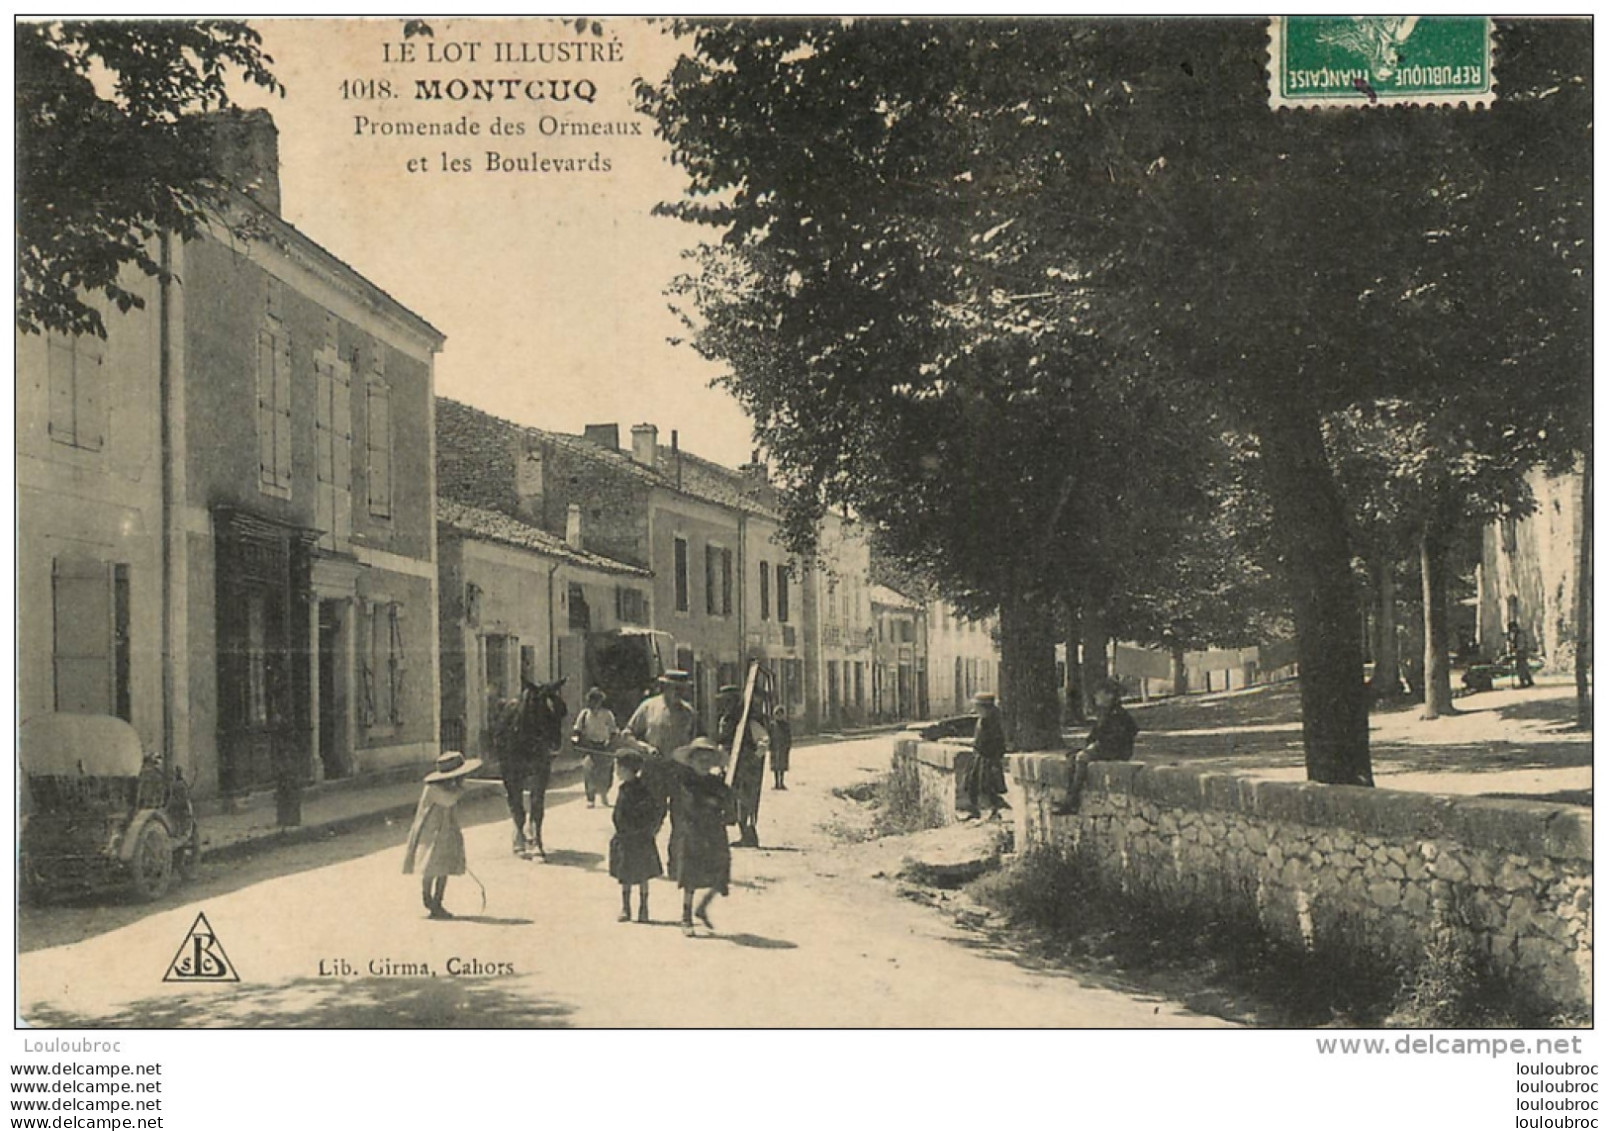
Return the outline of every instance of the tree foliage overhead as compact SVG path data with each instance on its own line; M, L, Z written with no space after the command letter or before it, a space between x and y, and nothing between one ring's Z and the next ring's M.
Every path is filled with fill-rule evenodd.
M163 277L163 268L152 252L152 239L164 232L190 238L197 234L207 202L226 186L204 112L232 106L227 84L231 73L270 91L281 91L255 31L240 21L77 21L38 23L16 23L17 225L20 265L18 325L24 332L106 333L99 313L85 298L98 292L123 311L143 305L139 296L119 284L119 272L128 264L153 277Z
M1591 65L1589 24L1561 21L1499 23L1501 98L1489 112L1414 108L1318 113L1274 112L1267 106L1263 20L921 21L690 22L693 51L641 99L692 180L690 193L665 211L719 229L720 239L680 289L694 310L694 344L732 366L731 384L781 468L811 497L849 501L913 534L910 551L988 591L969 550L992 551L994 571L1044 578L1087 544L1091 564L1143 593L1155 543L1188 546L1159 509L1172 486L1178 513L1189 512L1190 462L1122 455L1168 450L1168 413L1207 426L1248 435L1272 516L1272 556L1288 592L1298 636L1309 775L1328 782L1370 781L1358 603L1346 511L1324 442L1324 421L1355 406L1385 402L1454 403L1474 381L1494 395L1551 405L1550 433L1560 445L1589 443L1578 422L1588 416ZM1119 492L1125 507L1080 505ZM954 531L967 514L982 536Z

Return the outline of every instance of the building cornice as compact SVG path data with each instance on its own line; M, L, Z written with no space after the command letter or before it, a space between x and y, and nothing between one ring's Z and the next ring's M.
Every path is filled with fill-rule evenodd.
M212 214L204 226L207 237L254 262L291 285L310 281L324 293L315 296L337 313L371 333L381 326L393 335L400 335L408 352L427 365L447 341L444 334L352 267L290 224L248 198L236 197L228 207L228 219ZM298 271L302 278L291 277Z

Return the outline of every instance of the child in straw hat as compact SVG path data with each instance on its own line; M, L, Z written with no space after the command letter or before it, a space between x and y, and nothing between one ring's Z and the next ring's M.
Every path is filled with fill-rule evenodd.
M714 930L707 911L714 894L728 894L731 870L731 852L725 828L736 821L734 798L730 788L718 773L724 758L718 745L701 736L675 752L674 759L679 765L679 774L672 800L669 875L683 891L682 929L689 936L694 935L694 914L707 929ZM702 897L694 908L695 891L706 889Z
M409 835L403 867L403 874L414 874L416 862L422 858L421 869L423 901L430 919L450 919L455 917L444 908L443 902L448 876L465 874L467 866L463 834L456 806L463 796L466 777L482 764L480 759L466 759L461 752L449 751L438 757L435 771L425 777L423 790Z

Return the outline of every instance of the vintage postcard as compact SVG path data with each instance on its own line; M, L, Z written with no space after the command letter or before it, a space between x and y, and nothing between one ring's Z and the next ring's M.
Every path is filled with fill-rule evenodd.
M1398 1029L1386 1042L1501 1029L1500 1061L1479 1100L1529 1117L1522 1065L1584 1065L1574 1029L1592 1024L1591 435L1591 22L1471 18L683 20L675 18L409 18L17 22L17 1024L32 1041L151 1029Z

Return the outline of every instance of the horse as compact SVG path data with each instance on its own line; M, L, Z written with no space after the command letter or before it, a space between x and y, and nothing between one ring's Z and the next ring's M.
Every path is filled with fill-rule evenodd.
M559 692L566 680L562 679L543 685L524 680L519 698L500 701L497 709L493 740L514 827L513 851L522 856L532 849L546 860L542 837L546 793L550 780L553 756L563 743L563 721L569 711ZM526 793L529 801L527 824Z

